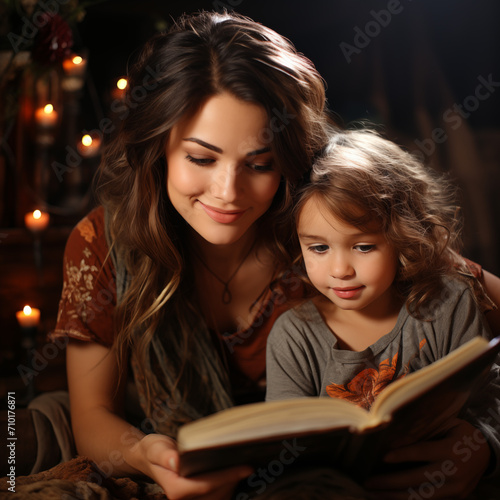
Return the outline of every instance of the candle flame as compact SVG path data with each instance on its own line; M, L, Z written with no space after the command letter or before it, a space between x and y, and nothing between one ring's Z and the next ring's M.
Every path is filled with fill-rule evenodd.
M52 113L54 109L52 104L46 104L44 108L44 113L49 114L51 114Z
M117 82L117 84L116 85L118 89L123 90L127 87L128 83L127 79L124 78L120 78Z
M89 135L87 134L82 137L82 141L81 141L84 146L91 146L93 141L92 137Z
M23 313L28 316L31 315L32 311L31 307L29 305L25 305L23 309Z
M83 58L80 56L74 56L72 60L72 61L75 65L79 65L83 62Z
M37 209L33 213L33 218L36 219L40 219L42 214L41 215L41 211Z

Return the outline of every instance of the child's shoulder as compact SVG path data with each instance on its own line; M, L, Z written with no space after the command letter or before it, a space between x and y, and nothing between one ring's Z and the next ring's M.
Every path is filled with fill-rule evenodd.
M268 348L274 349L289 348L292 346L301 346L300 349L307 345L308 350L312 346L322 346L333 343L335 339L312 300L307 300L286 311L277 318L272 328L267 342Z
M282 314L278 318L275 324L291 323L315 321L321 320L321 318L318 310L311 299L305 299L296 304L292 307L287 310Z
M437 290L432 300L421 309L426 317L439 315L439 310L454 308L461 302L477 303L472 284L468 278L458 275L456 276L448 276L442 277L440 281L436 284Z
M304 328L316 327L324 322L318 310L311 299L307 299L295 305L281 314L275 321L271 331L271 336L276 334L278 332L286 331L289 333L294 331L297 332L303 332Z

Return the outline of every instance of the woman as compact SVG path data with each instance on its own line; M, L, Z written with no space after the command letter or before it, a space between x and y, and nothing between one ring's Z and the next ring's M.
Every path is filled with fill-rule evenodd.
M178 457L174 439L179 424L235 404L264 398L265 342L275 318L303 294L286 249L290 232L287 214L293 193L309 169L313 156L327 141L324 84L312 64L277 33L238 15L204 13L181 19L169 33L158 36L148 43L129 74L128 110L121 108L122 128L103 156L97 191L102 204L76 227L69 239L65 256L65 280L55 337L69 337L67 364L73 432L79 453L105 465L112 475L145 474L163 487L169 499L192 498L221 499L229 497L237 482L251 473L248 467L240 467L189 480L176 475ZM140 403L134 404L126 390L128 375L133 375ZM136 415L134 428L129 422L140 405L145 415Z
M308 170L314 153L324 145L326 125L324 83L309 60L298 54L288 41L269 29L237 15L203 13L182 19L168 34L160 35L148 43L130 73L128 99L121 130L104 155L99 177L98 192L102 205L80 223L69 238L65 256L65 281L55 335L71 337L66 352L73 432L79 453L90 457L99 464L114 455L113 475L145 473L163 487L169 499L208 494L207 498L224 498L251 469L242 467L191 480L181 478L175 474L177 459L173 438L180 424L237 403L264 398L265 340L275 317L288 306L289 298L301 294L285 245L290 231L285 219L294 190ZM125 419L125 389L129 361L146 419L139 420L135 429Z

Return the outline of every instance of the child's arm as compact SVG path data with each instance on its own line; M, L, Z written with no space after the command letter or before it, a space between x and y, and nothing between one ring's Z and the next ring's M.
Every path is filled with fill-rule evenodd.
M486 318L494 335L500 335L500 278L488 272L483 270L482 280L481 281L488 295L498 308L486 313Z
M371 478L365 486L385 500L412 498L411 493L422 488L427 492L433 491L432 499L465 498L474 491L479 481L484 477L498 477L500 473L500 368L494 364L481 390L477 391L463 419L457 419L442 439L422 442L391 451L383 459L388 463L423 462L425 465L394 474L389 474Z
M266 369L267 386L266 401L309 396L319 396L320 382L318 363L313 363L314 353L310 352L306 340L308 334L304 331L306 324L299 321L291 310L278 318L272 329L267 342Z
M405 471L371 478L366 485L385 500L411 497L413 491L418 492L421 487L433 494L428 498L462 498L471 492L485 475L500 475L500 368L495 363L485 378L479 389L475 391L469 402L468 407L452 425L446 435L442 439L417 443L413 445L391 451L384 459L389 463L421 462L426 464ZM439 357L446 354L446 349L452 350L473 336L480 335L491 337L483 316L478 309L470 290L466 288L458 298L445 299L447 294L443 294L442 305L436 312L437 320L433 323L436 336L428 344Z
M370 490L371 497L383 500L407 500L411 498L454 499L467 498L473 492L488 466L491 454L489 447L481 432L466 421L457 419L454 425L443 438L439 440L422 442L406 447L391 451L384 458L385 462L395 464L409 462L420 462L424 465L393 474L388 474L370 478L365 484L366 489ZM460 448L463 454L456 454Z

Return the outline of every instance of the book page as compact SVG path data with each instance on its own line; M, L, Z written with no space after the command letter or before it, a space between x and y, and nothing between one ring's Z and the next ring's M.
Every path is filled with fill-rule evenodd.
M228 409L185 425L180 429L178 437L178 445L180 452L195 449L267 438L270 437L295 435L310 431L315 431L347 427L355 427L362 426L368 415L365 410L344 400L313 397L286 400L256 403Z
M443 358L387 386L375 401L370 411L382 421L387 420L396 408L411 400L453 374L479 356L487 350L489 346L489 342L485 339L481 337L477 337L456 349Z

